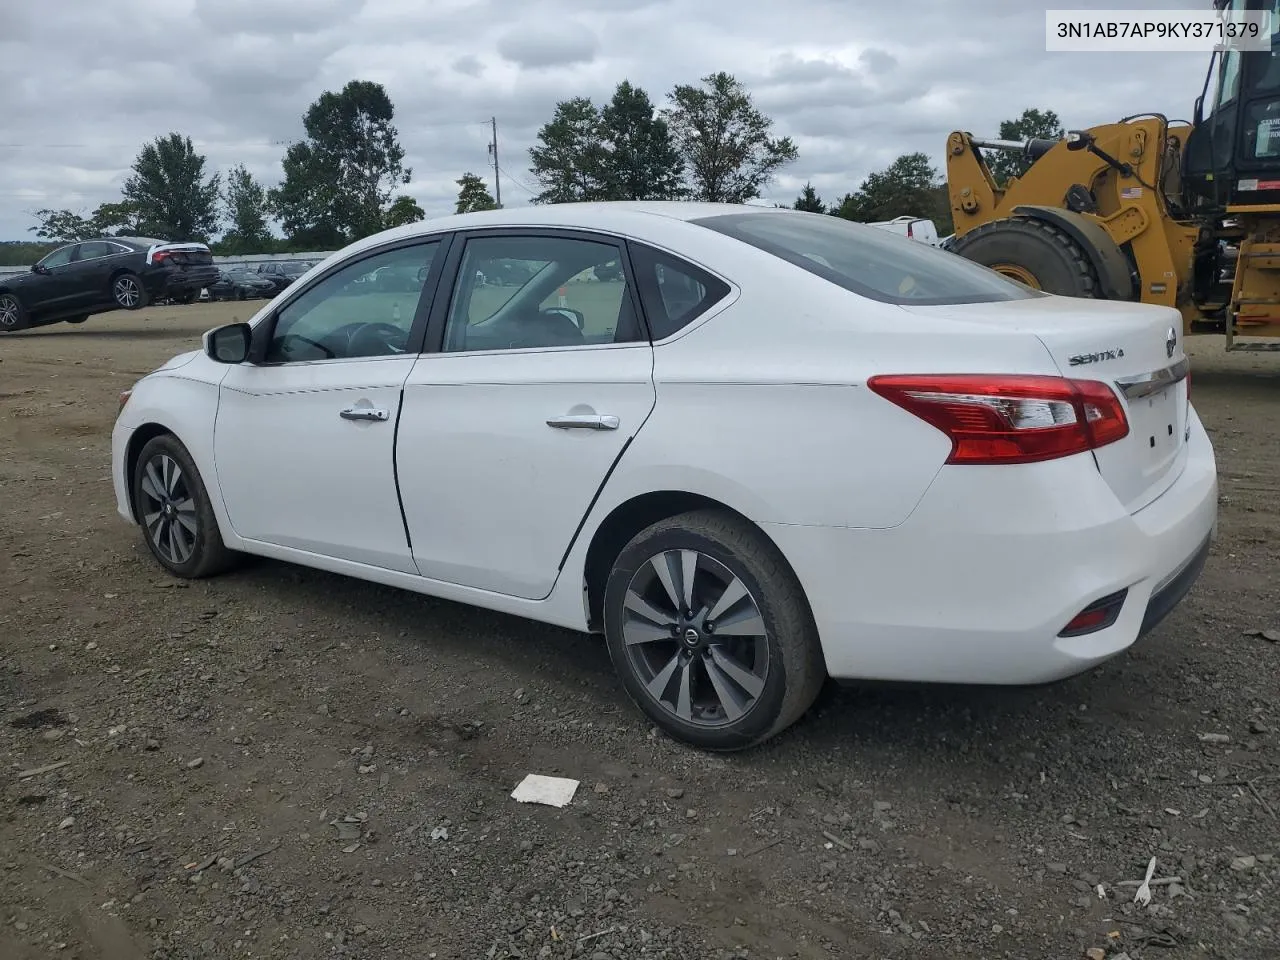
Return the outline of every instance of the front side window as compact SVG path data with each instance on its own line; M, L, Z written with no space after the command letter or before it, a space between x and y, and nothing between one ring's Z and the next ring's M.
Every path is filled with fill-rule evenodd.
M369 255L324 277L280 309L265 358L267 363L279 363L378 357L405 353L421 297L437 255L440 241L431 241Z
M39 266L46 268L51 268L65 265L71 262L77 246L77 244L71 244L53 251L39 262Z
M478 237L467 241L445 331L445 352L578 346L634 341L641 338L640 326L622 266L622 248L609 242L552 236Z
M781 212L721 215L692 221L762 250L859 295L882 302L897 304L934 305L1009 301L1044 296L968 259L920 242L835 216Z

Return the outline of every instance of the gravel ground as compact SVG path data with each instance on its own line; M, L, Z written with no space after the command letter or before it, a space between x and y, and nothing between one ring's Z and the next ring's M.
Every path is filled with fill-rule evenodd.
M715 758L660 738L625 700L601 644L586 637L271 561L217 579L188 585L162 576L135 532L116 518L108 476L109 434L118 392L216 323L250 314L245 304L154 308L0 338L0 756L0 957L159 958L886 958L1280 958L1280 583L1277 579L1280 358L1224 355L1220 337L1194 341L1194 396L1217 447L1223 490L1220 539L1200 584L1176 613L1128 654L1087 675L1036 691L868 686L833 690L790 732L751 754ZM582 787L566 809L516 804L508 794L528 772L577 777ZM1161 883L1144 909L1132 901L1151 856Z

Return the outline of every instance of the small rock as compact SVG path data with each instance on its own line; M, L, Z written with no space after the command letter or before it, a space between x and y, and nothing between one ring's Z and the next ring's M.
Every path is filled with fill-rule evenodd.
M886 812L890 810L892 805L888 802L884 801L875 801L873 805L875 812Z
M145 741L144 750L153 752L159 750L161 744L157 740L149 738Z
M29 926L26 922L22 921L17 921L13 924L15 929L21 932L27 930Z
M1200 742L1210 743L1226 743L1230 742L1230 736L1226 734L1216 733L1204 733L1199 735Z
M1245 917L1235 912L1223 912L1222 918L1227 927L1235 934L1241 936L1247 935L1249 931L1249 924Z
M76 823L74 816L68 816L60 822L59 829L68 829Z
M91 641L86 644L84 649L87 651L92 651L97 649L98 645L95 641Z
M359 774L366 775L375 772L377 768L376 765L370 764L360 764L357 769Z
M594 788L594 792L597 794L605 794L609 793L609 788L606 784L602 783L597 783Z
M871 852L879 852L880 846L878 842L869 838L863 838L858 840L858 845L860 849Z
M1265 734L1270 732L1270 728L1266 726L1263 722L1256 720L1250 721L1249 728L1250 732L1254 734Z
M193 770L200 768L203 764L205 760L201 757L197 757L186 763L186 767Z
M1057 862L1051 862L1046 865L1048 870L1053 873L1064 874L1067 872L1067 866L1065 863Z
M1237 871L1245 871L1253 869L1258 861L1254 855L1235 857L1230 864L1231 869Z
M1106 952L1103 948L1094 947L1086 950L1086 957L1090 960L1105 960Z
M66 730L62 728L56 728L43 731L42 738L46 741L55 742L62 739L66 734Z
M677 800L682 798L684 795L684 790L681 788L668 788L666 791L666 795L671 799Z

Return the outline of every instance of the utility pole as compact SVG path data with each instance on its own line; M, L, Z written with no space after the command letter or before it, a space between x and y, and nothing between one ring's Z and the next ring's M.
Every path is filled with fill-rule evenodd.
M496 117L491 117L492 135L492 140L489 146L489 152L492 158L494 172L495 192L495 199L496 205L500 210L502 206L501 199L500 174L498 156L498 144L496 122Z

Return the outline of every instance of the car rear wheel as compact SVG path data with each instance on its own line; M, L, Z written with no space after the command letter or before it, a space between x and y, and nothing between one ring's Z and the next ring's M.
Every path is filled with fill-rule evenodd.
M131 273L122 273L113 280L112 293L114 301L120 308L131 310L139 309L147 305L148 297L145 289L136 275Z
M605 631L611 659L629 696L648 717L676 740L711 750L738 750L763 742L793 724L814 702L826 676L815 624L800 585L777 548L752 524L724 511L694 511L662 521L639 533L620 553L608 578L604 603Z
M12 332L24 329L28 326L28 319L24 308L16 296L7 293L0 295L0 331L7 332Z
M172 434L153 437L143 448L137 460L132 481L135 512L150 552L165 569L176 576L193 579L211 576L234 566L237 555L224 545L207 490L186 448Z
M175 301L179 304L184 305L188 305L194 302L198 294L196 291L186 291L175 296Z
M89 317L88 314L65 318L64 322L72 324L81 324L87 321Z

